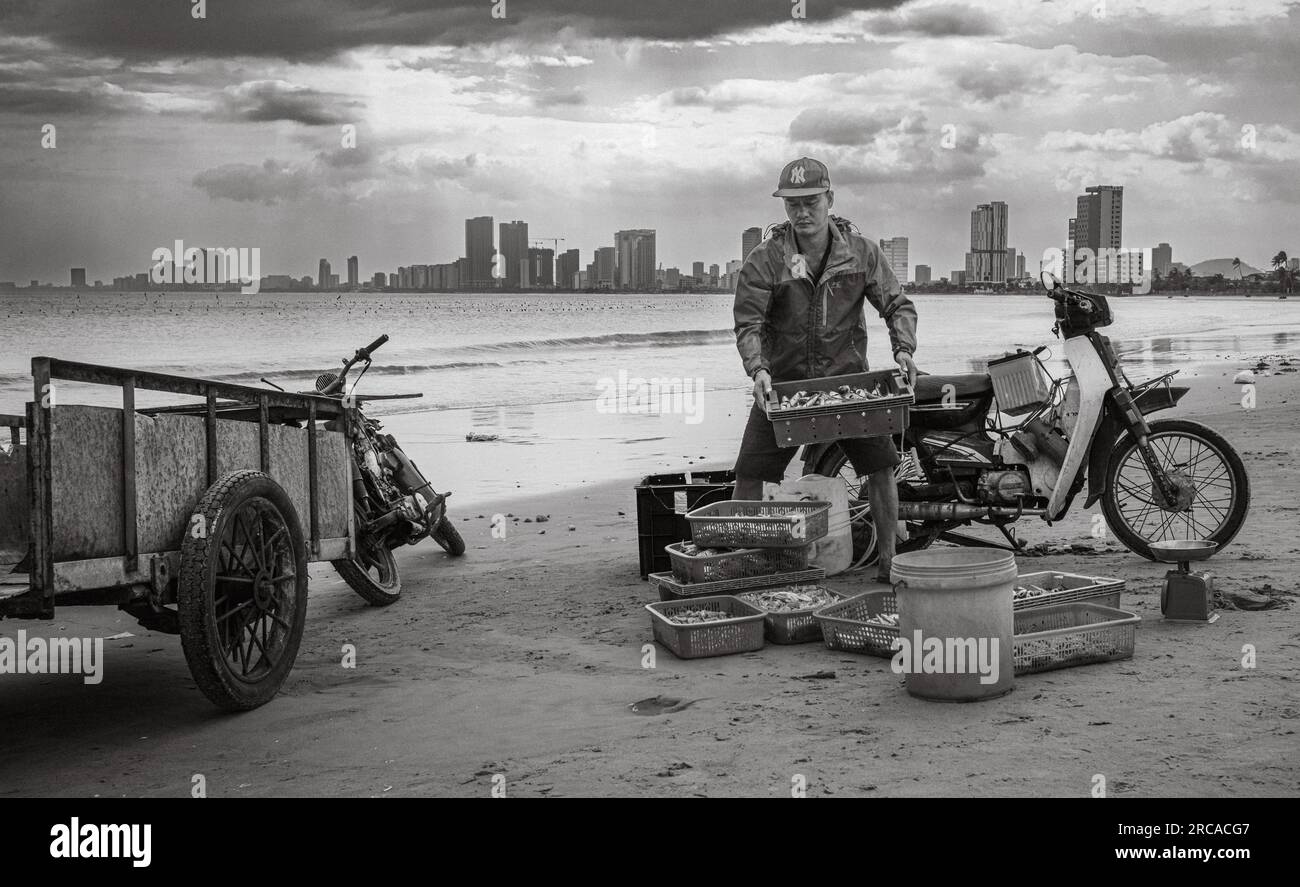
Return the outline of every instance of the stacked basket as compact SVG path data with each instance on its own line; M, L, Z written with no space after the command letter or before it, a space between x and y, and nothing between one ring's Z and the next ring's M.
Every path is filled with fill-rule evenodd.
M693 542L667 545L673 571L648 576L658 586L661 603L648 605L656 639L682 658L723 655L760 649L765 638L779 644L819 640L821 631L812 616L815 607L770 613L761 606L760 594L785 586L813 586L834 600L840 596L820 586L826 571L808 565L811 544L827 535L830 504L816 501L772 502L730 500L707 505L687 513ZM728 619L681 625L671 619L676 614L704 609L728 613Z

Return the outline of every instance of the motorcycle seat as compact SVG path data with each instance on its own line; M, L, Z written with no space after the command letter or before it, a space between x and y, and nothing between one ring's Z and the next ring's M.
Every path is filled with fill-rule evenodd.
M954 397L965 399L979 398L986 395L991 395L993 390L991 378L988 374L927 375L918 375L914 392L917 403L939 402L945 394L945 386L952 385Z

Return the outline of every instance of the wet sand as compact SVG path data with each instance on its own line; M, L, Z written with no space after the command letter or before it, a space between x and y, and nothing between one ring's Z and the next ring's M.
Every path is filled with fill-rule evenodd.
M1166 569L1090 536L1091 515L1079 510L1053 527L1024 520L1018 534L1031 543L1076 543L1091 550L1021 559L1021 567L1125 577L1123 607L1143 617L1133 660L1026 676L1002 699L967 706L930 703L909 697L886 660L833 653L820 644L771 646L747 655L684 662L657 648L655 668L642 668L643 645L652 642L646 604L657 596L637 575L634 473L618 484L574 484L563 491L516 498L454 512L470 551L458 561L427 544L400 552L404 597L388 609L369 608L326 566L314 566L307 628L296 666L278 699L256 711L235 716L218 713L193 687L176 637L147 632L127 616L106 608L62 608L54 622L0 622L2 634L134 635L107 642L104 683L85 687L79 677L0 677L0 717L5 725L0 770L0 796L186 796L201 773L209 796L488 796L499 773L509 796L789 796L795 777L803 776L809 796L1086 796L1101 773L1111 796L1294 796L1300 793L1300 620L1295 604L1300 564L1299 372L1259 376L1256 410L1243 410L1231 376L1250 360L1199 370L1184 404L1162 415L1199 419L1221 431L1243 453L1254 489L1251 513L1238 540L1208 563L1220 589L1254 589L1282 602L1266 612L1226 610L1214 625L1167 624L1159 616L1159 589ZM631 714L627 704L659 694L694 704L670 714ZM551 516L545 524L512 522L506 540L491 537L492 512ZM839 591L866 590L863 575L827 580ZM343 644L356 645L356 669L341 667ZM1242 646L1257 648L1257 668L1242 669ZM725 457L700 467L726 467Z

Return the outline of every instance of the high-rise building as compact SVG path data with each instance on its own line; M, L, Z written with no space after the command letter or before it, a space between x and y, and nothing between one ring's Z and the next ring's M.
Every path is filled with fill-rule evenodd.
M745 230L742 235L742 248L740 258L742 262L746 260L749 254L762 240L762 229L758 227L752 227Z
M917 264L915 268L914 282L918 285L923 285L931 283L931 269L929 265Z
M681 283L680 269L673 267L665 270L664 285L666 289L674 290L678 289Z
M372 278L372 286L376 288L384 288L386 280L384 272L375 272Z
M703 280L705 272L705 264L701 261L695 261L692 266L692 276L696 278L698 282Z
M629 229L615 233L617 260L618 288L639 291L649 291L655 289L656 279L656 232L652 229Z
M1016 259L1016 263L1015 278L1024 278L1026 275L1026 258L1024 253L1018 253Z
M1077 198L1074 231L1074 249L1088 248L1096 259L1094 283L1119 283L1122 274L1129 270L1125 264L1126 258L1106 252L1121 248L1123 186L1101 185L1086 188L1085 193Z
M580 252L576 247L565 251L557 257L556 270L556 283L559 288L566 289L576 288L577 284L575 278L580 269Z
M524 285L524 279L531 276L528 272L528 252L529 248L528 227L526 222L516 220L499 224L498 249L504 257L504 267L503 284L508 287L519 287Z
M717 286L720 278L720 267L717 263L709 265L709 283L713 286Z
M971 214L971 249L966 256L966 280L972 283L1005 283L1007 276L1006 261L1008 214L1007 203L1000 201L994 201L988 204L979 204Z
M388 276L388 287L392 289L398 289L400 285L399 275L396 273L390 273Z
M887 239L881 239L879 243L887 263L900 283L907 283L909 279L908 250L909 250L908 237L896 237Z
M359 282L359 264L358 257L354 255L348 258L347 263L347 271L348 285L355 288Z
M493 216L482 216L465 220L465 254L469 263L469 279L463 282L471 287L480 287L487 286L495 282L492 272L495 252L494 241Z
M86 268L71 268L71 287L86 287Z
M552 248L530 248L528 252L529 260L530 279L535 287L551 287L555 285L555 254Z
M1006 248L1005 267L1006 278L1009 280L1018 276L1016 272L1018 252L1016 248L1012 247Z
M1152 255L1152 262L1154 271L1161 277L1167 277L1172 267L1172 250L1170 244L1162 242L1157 245L1153 250Z
M957 286L965 286L967 282L967 271L960 269L950 271L950 283Z
M616 247L600 247L595 252L595 260L593 264L594 279L590 281L592 288L614 288L617 284L616 276L617 266Z
M319 262L318 276L317 278L319 288L323 290L328 289L331 276L331 265L326 259L322 258Z

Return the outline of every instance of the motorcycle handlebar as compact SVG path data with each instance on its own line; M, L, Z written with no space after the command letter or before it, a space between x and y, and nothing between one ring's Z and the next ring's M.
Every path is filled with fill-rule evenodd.
M382 335L367 346L361 350L366 357L386 343L389 339L388 334Z

